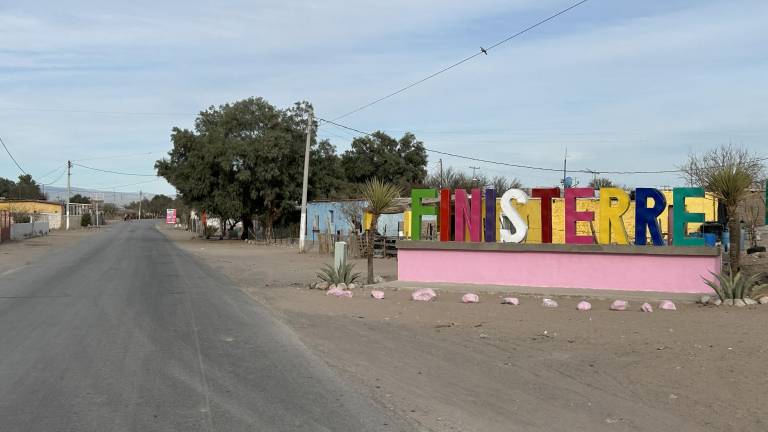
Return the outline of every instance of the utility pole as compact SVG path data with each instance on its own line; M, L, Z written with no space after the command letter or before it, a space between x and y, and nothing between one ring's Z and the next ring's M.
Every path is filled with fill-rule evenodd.
M141 220L142 202L142 192L140 189L139 194L139 206L138 219Z
M562 179L563 189L567 188L566 187L567 167L567 146L565 149L564 159L563 172L563 181Z
M70 187L71 171L72 163L68 159L67 164L67 189L66 212L66 230L70 230L70 201L71 191Z
M313 112L311 108L309 109L306 131L306 139L304 163L303 178L302 196L299 239L299 253L304 253L305 251L306 223L307 225L307 205L308 183L309 165Z
M480 169L482 167L476 166L470 166L469 168L473 169L472 182L477 182L478 178L477 180L476 174L476 170Z
M439 181L441 190L443 187L443 182L444 184L443 175L443 167L442 160L440 157L439 162L439 172L440 179Z

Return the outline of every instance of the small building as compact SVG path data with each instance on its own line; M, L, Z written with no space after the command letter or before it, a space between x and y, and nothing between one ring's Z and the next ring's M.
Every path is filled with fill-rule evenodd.
M367 201L360 199L349 199L336 201L326 200L311 201L307 203L307 215L306 240L317 240L319 234L328 233L339 236L344 237L353 232L361 232L369 227L371 222L371 215L365 212ZM403 198L398 201L398 209L393 213L380 215L377 226L377 232L382 235L392 237L404 237L404 221L408 222L404 216L410 203L410 198Z
M26 200L0 199L0 210L8 211L12 214L17 213L27 214L36 221L48 222L50 229L57 229L61 227L64 207L61 203L41 200Z

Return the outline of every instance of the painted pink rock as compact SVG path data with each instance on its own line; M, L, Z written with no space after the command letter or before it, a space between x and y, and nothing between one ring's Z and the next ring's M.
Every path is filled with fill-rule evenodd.
M615 300L610 306L610 310L619 311L624 311L626 310L628 306L628 302L623 300Z
M346 290L336 287L330 289L326 292L326 296L327 295L338 297L350 297L350 299L353 295L352 291Z
M462 302L465 303L478 303L479 301L479 296L473 293L466 293L462 298Z
M433 289L429 288L424 288L415 290L412 295L412 300L419 301L430 301L437 296Z
M502 304L519 305L519 299L514 297L506 297L502 299Z
M646 312L653 312L653 308L650 304L646 302L647 303L643 303L641 307L641 311Z
M588 311L592 309L592 304L586 301L582 301L577 304L577 309L580 311Z
M676 311L676 306L672 301L666 300L660 301L659 308L663 310Z
M542 306L550 308L556 308L558 307L558 303L554 300L548 298L544 298L542 302Z
M329 289L326 291L326 295L334 296L338 296L340 292L344 291L334 285Z
M380 300L384 298L384 293L383 291L375 290L373 291L371 291L371 296L375 299Z

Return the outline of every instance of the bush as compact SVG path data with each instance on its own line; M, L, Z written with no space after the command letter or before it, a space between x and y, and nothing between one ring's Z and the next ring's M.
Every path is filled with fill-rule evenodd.
M356 282L360 276L360 273L353 273L354 264L345 263L347 264L341 264L338 269L328 264L317 274L317 277L330 284L336 284L343 283L348 284Z
M710 272L717 280L709 280L705 279L705 283L715 290L721 300L734 299L741 299L749 297L761 274L756 274L749 277L744 277L742 272L737 272L734 276L729 270L727 274L717 274Z
M83 214L81 218L80 225L83 227L87 227L91 225L92 223L90 214Z
M31 216L27 213L19 212L15 212L11 214L12 220L13 218L14 223L29 223L31 220Z

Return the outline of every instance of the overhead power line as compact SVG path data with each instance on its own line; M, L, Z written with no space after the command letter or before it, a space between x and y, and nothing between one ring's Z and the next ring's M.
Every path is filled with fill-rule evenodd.
M57 167L41 176L37 177L38 182L39 181L45 178L61 169L63 168L61 167L66 167L66 164Z
M22 173L26 175L27 173L20 165L11 153L6 145L2 139L3 138L0 138L0 142L9 156L16 166Z
M555 172L562 173L562 168L543 167L523 164L517 164L485 159L437 150L425 147L426 151L437 154L473 161L496 165L547 172ZM664 174L685 172L681 169L653 170L625 171L600 170L580 169L575 169L568 172L584 173L596 175L607 174L621 175L644 174ZM334 121L320 118L318 120L341 128L368 136L372 136L372 134L355 128L338 123ZM763 161L768 160L767 156L756 160Z
M156 174L147 174L131 173L123 172L108 170L87 166L77 163L73 163L71 164L79 167L95 171L113 174L129 176L150 177L156 177Z
M479 51L437 71L427 76L390 93L354 109L333 119L335 121L341 119L358 112L401 93L426 81L444 73L454 68L479 56L488 54L488 52L507 42L524 34L535 28L552 20L587 2L589 0L582 0L564 9L537 22L493 44L486 48L481 47Z
M48 183L44 183L43 186L49 186L54 184L60 180L64 175L66 172L66 167L60 168L61 170L61 172L58 177L54 180Z

